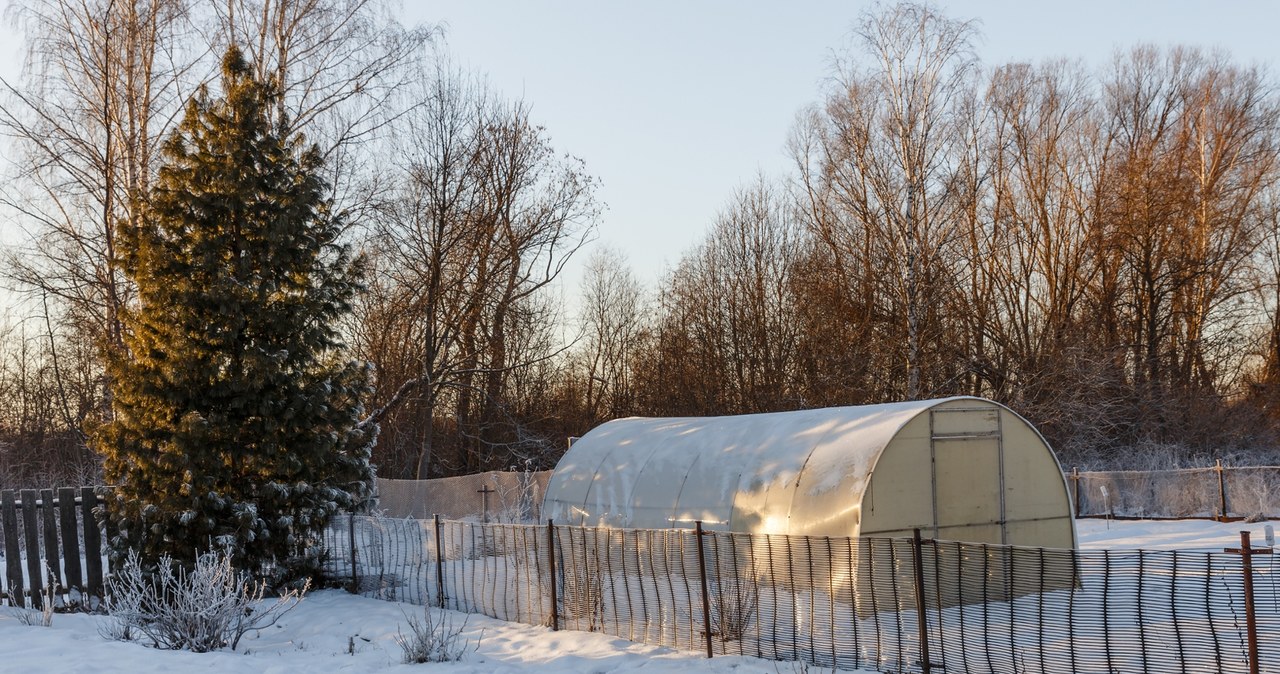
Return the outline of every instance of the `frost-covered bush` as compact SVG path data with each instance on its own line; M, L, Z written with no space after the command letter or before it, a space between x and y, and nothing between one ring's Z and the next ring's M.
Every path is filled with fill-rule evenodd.
M406 615L409 631L408 635L397 630L396 640L403 652L403 663L408 664L438 663L459 661L468 650L479 649L479 638L475 643L473 649L471 641L460 636L467 623L465 618L461 625L455 625L450 613L441 611L438 617L433 617L431 606L426 605L420 621L416 616Z
M495 480L499 502L498 510L493 517L493 521L505 524L538 524L537 504L541 502L541 495L532 460L525 460L523 470L512 465L511 472L515 474L514 484L505 485Z
M724 642L741 640L753 624L759 601L758 585L751 579L727 578L717 578L712 584L711 608L712 634Z
M272 602L264 599L266 582L251 580L248 574L236 571L232 566L230 555L213 551L200 554L191 569L178 565L169 556L163 556L154 570L144 569L136 553L129 553L123 565L108 579L106 608L111 620L101 633L106 637L125 641L146 636L156 648L205 652L227 647L234 650L242 636L250 631L271 626L300 601L309 585L285 591Z
M1280 512L1277 495L1280 494L1280 471L1267 468L1242 468L1229 471L1228 478L1229 509L1231 513L1243 515L1250 521L1263 521Z

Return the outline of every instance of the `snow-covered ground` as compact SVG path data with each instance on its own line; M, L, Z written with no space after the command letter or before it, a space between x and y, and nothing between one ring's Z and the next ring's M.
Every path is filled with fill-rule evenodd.
M1079 547L1086 549L1192 550L1210 552L1221 552L1224 548L1239 547L1241 531L1251 531L1251 545L1258 547L1265 545L1265 529L1268 523L1251 523L1247 522L1219 523L1207 520L1157 521L1134 521L1091 519L1083 519L1076 522ZM1272 525L1280 530L1280 521Z
M98 634L106 618L81 614L55 615L51 628L22 625L10 609L0 608L0 670L17 672L165 673L192 671L235 672L305 672L309 674L332 672L409 671L422 665L401 665L401 650L396 641L397 630L407 631L408 615L420 615L422 607L357 597L335 589L313 592L275 626L246 636L237 650L203 654L154 650L141 644L109 641ZM633 643L608 636L507 623L475 615L450 614L457 624L466 621L463 637L480 646L459 663L431 666L433 671L468 672L638 672L657 674L693 671L744 674L771 674L821 671L792 663L779 663L743 657L717 657L709 662L698 654ZM1264 541L1264 524L1220 524L1206 521L1146 522L1084 520L1077 523L1081 548L1218 549L1238 544L1240 529L1251 530L1256 546Z
M480 616L450 613L457 625L467 621L461 636L480 646L460 662L447 665L402 665L396 630L408 632L406 615L421 615L421 607L354 596L338 589L312 592L276 626L245 637L237 652L225 651L204 654L155 650L139 644L108 641L97 633L105 618L81 614L54 616L52 628L22 625L8 609L0 609L0 672L76 672L136 674L200 671L244 673L412 671L423 667L460 673L517 672L574 673L616 672L673 673L690 671L743 674L771 674L806 671L801 666L742 657L718 657L710 662L697 654L633 643L608 636L507 623Z

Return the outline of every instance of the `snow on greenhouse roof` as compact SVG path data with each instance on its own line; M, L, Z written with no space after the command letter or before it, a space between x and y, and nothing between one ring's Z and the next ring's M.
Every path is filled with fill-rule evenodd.
M547 490L543 515L574 524L651 528L690 525L700 519L710 528L786 534L793 501L843 487L859 498L880 453L903 425L922 412L954 398L735 416L674 418L626 418L605 423L576 441L559 463Z

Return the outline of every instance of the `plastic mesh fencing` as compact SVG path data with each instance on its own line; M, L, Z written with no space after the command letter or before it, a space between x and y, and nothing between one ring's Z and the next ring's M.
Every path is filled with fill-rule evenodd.
M1068 551L939 542L924 544L928 629L931 640L931 662L953 672L1249 672L1245 642L1241 558L1221 553L1161 551ZM1267 653L1261 659L1280 665L1280 652Z
M508 523L538 521L542 498L553 471L510 472L504 471L492 471L473 475L425 480L402 480L378 478L376 482L377 500L376 509L386 517L426 519L438 514L442 518L457 519L471 518Z
M1107 516L1165 518L1215 517L1227 516L1260 518L1280 516L1280 466L1244 467L1225 467L1158 471L1118 471L1070 473L1066 475L1076 503L1078 517Z
M1165 551L1073 551L949 542L900 539L808 537L709 532L700 539L689 529L634 530L440 521L416 521L353 516L336 519L326 534L331 573L367 596L436 605L522 623L605 633L629 640L689 650L759 657L841 669L868 668L889 672L921 672L926 643L932 672L1248 672L1242 558L1228 553ZM1254 593L1263 671L1280 671L1280 597L1273 556L1254 557Z

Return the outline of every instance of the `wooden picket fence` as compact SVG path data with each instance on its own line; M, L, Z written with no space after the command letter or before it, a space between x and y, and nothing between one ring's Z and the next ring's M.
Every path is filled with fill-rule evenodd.
M103 537L102 521L94 514L95 507L102 501L95 486L38 490L0 490L0 535L3 539L3 584L0 588L0 600L5 600L12 606L39 606L50 593L65 602L90 602L93 597L103 597L104 586Z

